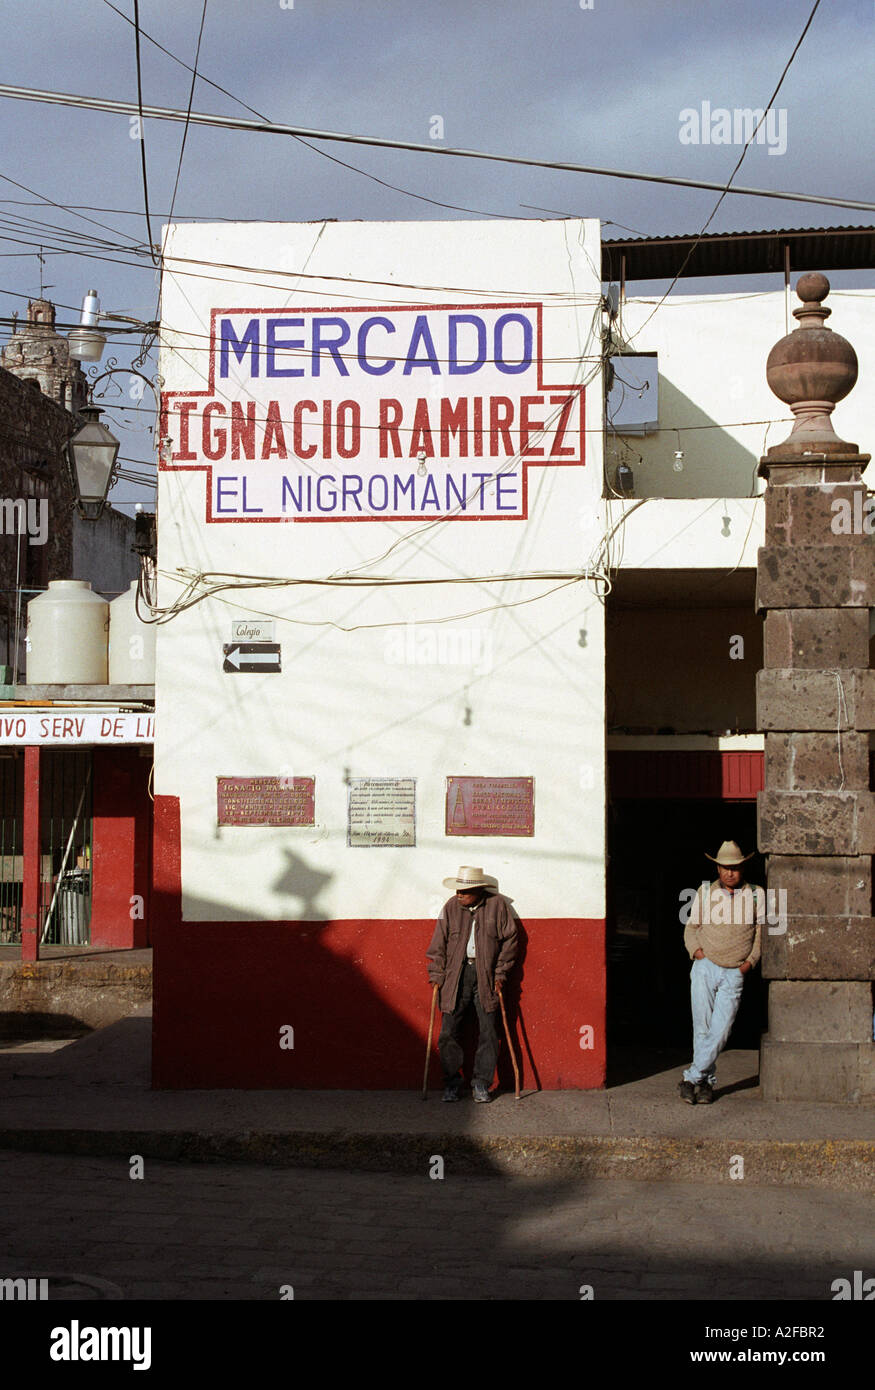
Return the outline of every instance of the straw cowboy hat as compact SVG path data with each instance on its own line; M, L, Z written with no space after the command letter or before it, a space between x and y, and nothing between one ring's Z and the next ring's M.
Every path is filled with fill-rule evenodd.
M720 866L727 867L737 867L753 857L755 851L747 855L742 855L740 848L735 841L724 841L721 845L716 856L710 856L706 851L705 856Z
M497 892L497 880L491 876L485 875L481 867L461 866L457 878L447 878L442 881L444 887L453 891L463 890L473 890L481 887L490 892Z

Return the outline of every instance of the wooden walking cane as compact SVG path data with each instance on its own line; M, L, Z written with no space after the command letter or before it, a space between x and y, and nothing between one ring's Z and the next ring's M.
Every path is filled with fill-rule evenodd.
M435 1015L439 987L436 983L433 987L427 1045L426 1049L421 1100L427 1101L427 1093L428 1073Z
M506 1037L511 1057L515 1080L515 1099L520 1100L520 1076L514 1049L511 1040L506 1012L501 987L497 985L497 991L499 999Z

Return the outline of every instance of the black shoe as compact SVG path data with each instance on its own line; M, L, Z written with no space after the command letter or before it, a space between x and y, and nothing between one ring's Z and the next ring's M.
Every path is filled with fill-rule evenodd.
M696 1087L696 1103L701 1104L711 1104L714 1100L714 1093L713 1089L709 1083L702 1081Z
M697 1100L697 1089L693 1084L686 1080L682 1080L679 1084L678 1089L681 1099L687 1103L692 1104L696 1104Z
M442 1099L446 1102L456 1102L460 1100L460 1089L458 1085L451 1084L445 1087Z
M475 1080L472 1084L473 1098L475 1102L482 1103L488 1103L491 1099L490 1093L487 1086L483 1083Z

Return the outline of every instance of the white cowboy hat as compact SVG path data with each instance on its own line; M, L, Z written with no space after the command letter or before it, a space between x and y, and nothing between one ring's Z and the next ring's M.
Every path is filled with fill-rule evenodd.
M489 892L497 892L497 880L491 876L485 875L481 867L461 866L456 878L447 878L442 881L445 888L455 891L462 890L472 890L483 887Z
M755 851L747 855L742 855L740 848L735 841L724 841L721 845L716 856L712 856L705 852L705 856L714 862L725 867L737 867L753 857Z

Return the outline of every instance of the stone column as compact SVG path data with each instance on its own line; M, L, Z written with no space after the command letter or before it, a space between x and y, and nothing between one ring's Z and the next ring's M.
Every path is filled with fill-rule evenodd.
M758 555L757 608L765 610L764 665L757 678L757 726L765 732L765 789L758 798L758 846L768 857L769 922L763 930L763 972L769 980L769 1028L761 1046L761 1081L764 1099L856 1102L875 1089L872 988L875 941L872 912L872 854L875 847L875 799L869 789L869 730L875 729L875 672L868 669L869 608L875 607L875 515L868 517L862 473L871 457L836 436L830 418L834 405L854 387L858 363L852 346L826 326L829 281L821 274L805 274L797 283L799 327L776 344L767 362L767 383L797 416L789 439L767 451L758 471L767 479L765 545Z

